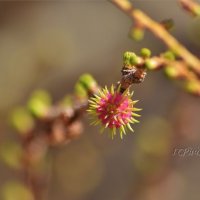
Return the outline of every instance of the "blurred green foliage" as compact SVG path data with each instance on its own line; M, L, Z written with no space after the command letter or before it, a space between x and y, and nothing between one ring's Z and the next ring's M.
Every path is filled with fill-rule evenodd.
M27 104L27 106L31 113L35 116L40 118L41 117L45 116L47 111L48 111L48 109L52 102L51 98L47 91L43 90L37 90L33 92Z
M32 194L26 186L19 182L13 181L6 183L1 190L1 192L2 200L34 200L34 198Z
M0 146L0 156L2 161L10 167L17 169L21 168L22 156L23 151L21 145L15 141L4 141Z
M24 107L19 107L15 108L12 112L12 113L10 117L10 121L12 125L18 132L18 133L23 134L27 133L28 131L32 129L34 125L34 121L29 111Z

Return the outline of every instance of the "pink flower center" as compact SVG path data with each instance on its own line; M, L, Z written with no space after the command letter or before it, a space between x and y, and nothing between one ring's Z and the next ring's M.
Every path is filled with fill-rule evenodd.
M130 102L132 102L128 97L123 95L119 93L115 93L113 96L111 93L109 93L99 101L99 105L96 110L98 118L102 121L101 122L110 128L114 128L113 127L117 128L128 123L132 116L132 112L133 104Z

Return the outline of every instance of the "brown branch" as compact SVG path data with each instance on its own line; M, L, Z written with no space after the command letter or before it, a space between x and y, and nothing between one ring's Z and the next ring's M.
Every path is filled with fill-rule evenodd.
M162 40L169 48L175 52L182 58L189 68L191 68L194 72L200 76L200 60L195 56L191 53L182 45L171 35L168 32L163 26L153 20L141 11L133 8L132 4L127 0L111 0L112 3L117 6L124 12L127 14L134 20L145 28L151 31L154 35Z
M200 14L200 5L192 0L179 0L180 3L183 9L187 11L187 12L193 16L199 16Z
M29 132L25 137L22 137L23 153L22 172L24 176L24 180L26 184L31 190L35 200L39 200L43 199L43 197L47 182L46 183L47 175L45 172L38 174L38 171L35 171L35 166L39 164L44 158L49 147L52 146L57 146L61 144L69 143L72 140L80 136L83 130L83 125L80 119L84 113L84 112L87 107L87 103L82 103L78 105L73 108L67 107L62 109L57 106L53 106L50 110L48 114L45 118L41 119L36 119L35 128Z
M94 83L90 85L91 87L87 88L85 96L78 96L81 94L74 93L72 102L66 105L58 103L50 106L46 112L41 116L34 116L34 126L30 129L28 129L25 133L21 134L21 139L23 150L21 171L23 175L24 181L31 191L33 195L35 200L39 200L43 197L47 182L46 180L47 176L47 173L43 172L39 174L35 169L35 168L44 158L48 149L52 146L56 146L68 143L81 135L83 131L83 124L81 120L88 106L88 98L99 90L99 86Z

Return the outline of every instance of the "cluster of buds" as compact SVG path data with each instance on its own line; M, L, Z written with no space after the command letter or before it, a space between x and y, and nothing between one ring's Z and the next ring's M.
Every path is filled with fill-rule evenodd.
M125 91L128 88L133 84L135 84L142 83L144 80L146 76L146 70L144 66L141 62L142 61L135 53L131 52L125 52L123 56L123 67L121 71L122 75L122 78L120 82L121 86L121 92ZM150 57L150 52L146 52L149 53L143 56L147 58L149 54ZM143 51L145 50L144 48Z
M128 88L130 84L141 83L144 79L146 75L146 70L154 71L162 69L167 77L172 80L176 80L181 81L183 87L185 91L196 96L200 96L200 83L199 76L194 72L196 71L191 70L184 60L173 51L169 50L157 56L151 56L151 51L146 48L142 48L139 56L132 52L125 52L124 55L124 65L122 71L122 79L121 84L124 89Z

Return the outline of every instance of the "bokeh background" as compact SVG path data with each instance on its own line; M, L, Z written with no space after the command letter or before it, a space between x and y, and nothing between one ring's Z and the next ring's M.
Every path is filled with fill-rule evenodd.
M118 138L110 140L106 134L100 135L98 127L89 126L90 121L86 117L84 134L77 140L73 141L67 145L52 149L49 153L52 160L48 163L50 177L46 194L46 200L103 200L129 200L133 199L142 200L199 200L200 196L199 186L200 182L200 153L188 156L174 155L175 149L189 149L198 151L200 146L200 106L199 99L187 94L175 83L166 79L162 72L149 72L144 83L134 86L134 98L140 100L137 106L143 108L141 122L134 126L135 133L127 135L122 141ZM11 110L19 104L23 105L33 90L39 88L46 89L52 96L55 102L68 93L72 92L74 84L81 74L87 72L92 74L101 86L110 85L120 79L120 70L122 66L122 53L127 50L138 53L141 48L146 47L152 50L153 55L165 51L166 47L150 33L146 33L143 42L134 42L128 35L132 22L127 16L109 2L102 0L68 0L64 1L16 1L12 2L0 1L0 141L4 142L7 138L17 142L17 134L10 128L7 122ZM144 11L154 19L159 21L170 18L174 20L175 26L171 31L173 35L195 54L200 57L200 18L193 19L183 11L175 0L135 0L134 5ZM1 161L0 166L0 186L4 186L9 181L19 179L19 174Z

